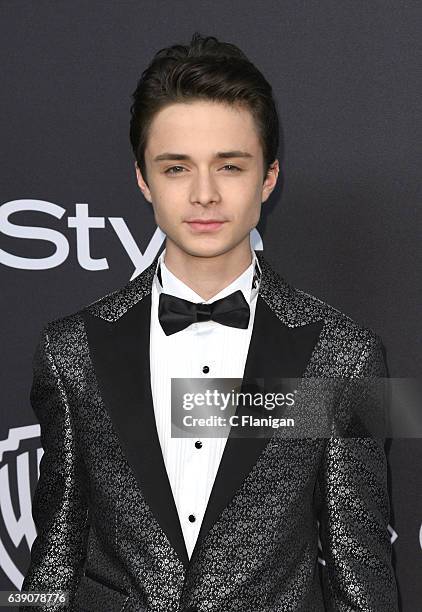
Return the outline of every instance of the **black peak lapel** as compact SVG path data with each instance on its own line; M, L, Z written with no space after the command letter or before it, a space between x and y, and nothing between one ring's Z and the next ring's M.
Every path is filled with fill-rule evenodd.
M320 334L324 322L318 321L299 327L289 327L281 322L258 293L254 324L242 382L247 383L255 379L278 378L301 378L311 358L311 354ZM234 430L231 429L223 454L192 557L192 561L199 547L203 544L207 534L253 468L271 437L240 438L233 435ZM248 412L247 407L240 404L236 412L240 417Z
M103 400L119 438L122 447L148 505L184 566L188 566L188 556L174 499L166 470L156 427L151 388L150 367L150 320L151 294L147 293L137 301L112 323L85 310L84 319L90 352Z
M324 324L326 310L324 303L294 288L278 273L272 267L260 251L256 253L262 270L262 274L257 302L253 329L242 381L247 382L258 378L301 378L312 361L312 355ZM192 562L199 549L205 542L207 534L253 468L269 441L269 437L242 438L234 436L231 429L224 451L198 537L191 559ZM239 406L237 414L245 412L247 408Z

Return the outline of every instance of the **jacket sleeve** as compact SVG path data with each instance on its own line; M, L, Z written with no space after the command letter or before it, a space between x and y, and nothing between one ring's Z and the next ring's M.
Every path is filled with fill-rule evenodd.
M76 453L69 406L64 386L52 354L47 330L48 324L43 330L33 358L33 380L30 395L31 404L40 424L41 432L41 443L44 451L40 463L40 472L32 503L32 516L38 533L31 548L30 564L22 585L22 591L69 591L70 600L79 580L86 553L88 522L88 513L87 502L83 487L83 473L81 462ZM42 607L25 607L20 608L26 612L30 610L61 610L65 608L56 606Z
M318 477L321 495L320 522L320 538L325 566L322 571L326 610L338 612L399 612L396 580L391 561L391 543L388 528L390 516L390 505L387 486L387 461L384 449L384 438L369 435L358 437L330 437L327 442ZM351 378L372 377L387 377L382 341L374 334L368 341L359 359ZM351 384L349 379L339 404L339 412L344 415L358 415L373 411L374 407L365 393L358 393L359 386Z

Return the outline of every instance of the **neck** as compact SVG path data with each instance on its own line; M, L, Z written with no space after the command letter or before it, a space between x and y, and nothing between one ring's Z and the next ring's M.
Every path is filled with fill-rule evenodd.
M246 270L252 261L252 251L248 234L244 241L229 251L215 256L203 256L193 255L182 250L167 238L164 262L167 269L199 295L205 301L209 300L232 282Z

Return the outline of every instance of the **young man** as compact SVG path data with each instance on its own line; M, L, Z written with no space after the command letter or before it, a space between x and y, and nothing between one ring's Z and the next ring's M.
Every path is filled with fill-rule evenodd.
M167 612L398 611L396 584L391 563L386 461L382 440L375 438L309 437L286 440L281 437L249 437L177 438L171 436L170 378L337 377L348 379L386 375L381 340L376 334L320 300L289 285L250 244L250 233L259 221L262 206L277 184L278 119L269 84L237 47L196 34L188 47L178 45L159 52L138 83L132 108L131 135L138 184L166 238L165 249L137 278L79 311L46 324L35 357L31 400L41 425L44 453L32 510L38 533L22 590L69 590L72 610ZM346 384L336 409L347 415L357 401ZM326 567L318 563L318 534Z

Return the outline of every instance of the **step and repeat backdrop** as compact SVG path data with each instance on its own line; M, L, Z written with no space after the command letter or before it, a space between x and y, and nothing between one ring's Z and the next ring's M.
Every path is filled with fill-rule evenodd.
M384 339L390 377L420 377L422 362L421 318L422 272L420 172L420 115L417 103L420 92L420 52L421 11L419 2L279 2L193 2L79 2L1 1L0 6L0 43L2 62L0 132L0 324L1 328L0 467L0 590L19 589L28 566L30 549L36 534L30 511L42 453L39 427L28 398L32 380L32 359L39 333L46 322L75 311L123 285L141 272L164 246L165 234L156 226L151 208L138 189L129 141L130 97L143 70L158 49L177 42L188 44L194 30L239 45L272 84L282 124L280 155L284 172L251 237L253 247L263 251L271 263L289 282L329 303L376 332ZM388 440L389 476L392 513L389 527L402 611L413 612L422 608L422 438Z

